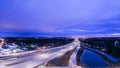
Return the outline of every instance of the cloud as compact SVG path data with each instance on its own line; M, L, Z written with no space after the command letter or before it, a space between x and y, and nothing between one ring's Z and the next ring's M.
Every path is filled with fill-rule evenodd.
M32 32L36 32L34 31L42 33L40 32L46 33L59 32L78 32L94 34L97 33L105 33L103 34L109 33L116 32L120 33L115 29L119 28L120 23L120 16L119 18L120 12L120 7L119 0L92 0L94 1L86 0L47 0L13 0L9 1L3 0L4 1L0 1L0 23L3 26L0 26L0 29L5 30L17 32L21 31L25 32L28 31Z
M119 35L120 37L120 33L114 33L110 35L116 36Z
M56 32L72 32L85 33L91 33L89 32L94 33L107 31L106 29L95 29L97 30L93 29L95 30L89 29L62 29L64 30L59 30Z
M79 29L65 29L61 30L56 31L58 32L85 32L87 30Z

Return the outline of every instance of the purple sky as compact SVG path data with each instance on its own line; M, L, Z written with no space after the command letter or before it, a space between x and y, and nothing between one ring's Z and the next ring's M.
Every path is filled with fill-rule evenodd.
M120 35L120 0L78 0L1 0L0 3L0 36L66 36L71 35L69 36L76 35Z

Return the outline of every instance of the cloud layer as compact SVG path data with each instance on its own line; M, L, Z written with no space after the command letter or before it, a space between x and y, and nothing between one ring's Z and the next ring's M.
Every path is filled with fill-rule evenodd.
M6 0L2 0L1 2L0 0L0 30L1 35L3 35L7 33L5 32L12 33L10 34L15 33L14 35L18 34L19 33L33 34L33 35L37 33L40 35L45 34L43 35L47 34L48 36L52 34L55 35L73 35L77 34L84 35L98 35L105 34L103 35L109 34L114 35L120 33L120 10L120 1L118 0L91 0L56 0L18 0L9 0L11 1Z

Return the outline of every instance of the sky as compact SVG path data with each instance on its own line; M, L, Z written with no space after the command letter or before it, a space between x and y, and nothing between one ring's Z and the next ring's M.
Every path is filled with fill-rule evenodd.
M104 35L109 35L113 36L120 35L120 0L78 0L0 0L0 36L72 36L76 35L83 36L93 35L97 36Z

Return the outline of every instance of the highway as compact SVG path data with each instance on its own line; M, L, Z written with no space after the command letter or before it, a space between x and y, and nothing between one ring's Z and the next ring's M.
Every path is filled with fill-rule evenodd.
M110 55L100 51L100 50L90 48L81 44L82 42L79 41L78 38L75 38L75 39L72 43L57 47L56 47L45 49L30 51L22 53L18 53L9 55L1 55L0 58L0 68L41 68L39 67L46 68L83 68L81 67L86 68L84 67L90 68L94 68L94 67L96 68L101 67L99 68L108 67L116 67L116 68L120 67L120 61L117 59L111 56ZM66 56L68 51L69 53L69 51L73 51L71 55L68 57L70 57L68 61L68 66L52 66L48 67L43 64L46 64L52 60L54 60L56 58L60 58L64 56L65 54ZM65 61L63 60L58 60L54 62L61 61Z
M57 57L61 57L62 56L66 54L64 53L68 53L67 52L72 50L78 47L80 47L80 41L77 40L79 39L75 39L72 43L57 47L46 49L31 51L17 54L5 55L0 56L0 68L34 68L43 64ZM75 57L74 57L69 60L75 59ZM71 65L70 63L69 65Z

